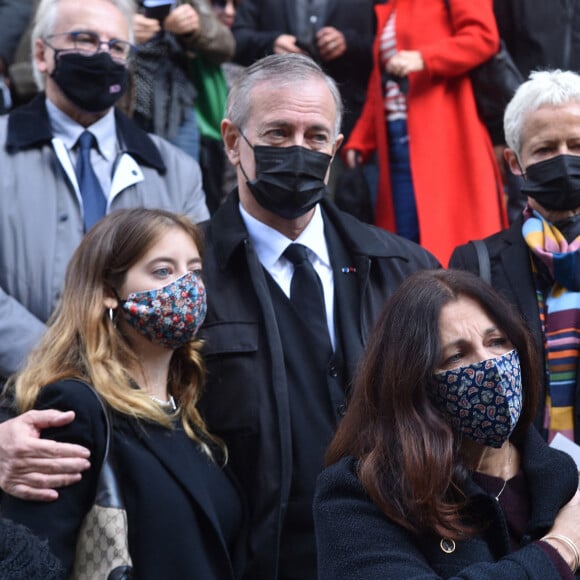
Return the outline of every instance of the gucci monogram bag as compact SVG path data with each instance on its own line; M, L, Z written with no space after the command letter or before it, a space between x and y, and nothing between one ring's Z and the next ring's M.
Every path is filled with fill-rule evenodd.
M127 516L114 472L110 461L109 452L111 433L111 427L108 412L101 398L91 387L87 385L94 392L102 407L106 417L107 437L104 462L100 473L94 505L86 515L78 534L75 560L71 580L128 580L132 578L132 564L128 548L128 535Z

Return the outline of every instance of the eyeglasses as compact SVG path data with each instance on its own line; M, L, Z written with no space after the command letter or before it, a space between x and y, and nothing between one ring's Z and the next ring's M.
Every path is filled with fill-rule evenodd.
M114 60L126 62L136 50L132 44L126 41L116 39L112 39L108 41L102 41L97 33L90 31L76 31L50 35L43 39L46 44L55 51L76 51L90 55L100 52L102 45L107 45L109 53ZM63 39L63 47L55 47L47 41L57 38Z

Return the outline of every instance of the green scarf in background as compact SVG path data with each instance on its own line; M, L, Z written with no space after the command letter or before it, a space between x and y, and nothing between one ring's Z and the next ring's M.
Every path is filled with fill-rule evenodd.
M195 102L195 111L201 136L216 140L221 140L220 124L224 116L228 89L223 71L220 65L207 62L199 53L195 58L189 60L191 79L198 93Z

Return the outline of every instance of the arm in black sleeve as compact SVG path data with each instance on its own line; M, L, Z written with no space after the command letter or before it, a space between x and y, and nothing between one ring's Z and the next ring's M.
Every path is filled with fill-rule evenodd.
M59 441L83 445L91 450L91 466L78 483L60 489L58 499L49 503L21 500L5 494L2 504L2 515L29 527L40 539L47 539L54 554L58 557L69 574L74 562L77 534L84 517L94 502L98 477L104 456L106 441L106 421L101 407L97 399L87 386L75 380L65 380L42 388L35 406L36 409L55 409L64 411L71 410L75 411L75 421L63 427L44 430L41 437Z

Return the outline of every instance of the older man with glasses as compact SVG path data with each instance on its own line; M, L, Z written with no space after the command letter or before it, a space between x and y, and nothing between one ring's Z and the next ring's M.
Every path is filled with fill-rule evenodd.
M86 231L105 214L115 209L141 206L161 208L186 214L196 223L208 218L199 167L194 160L161 138L145 133L115 107L129 86L129 70L134 49L132 43L133 2L129 0L42 0L37 11L33 33L33 59L37 81L44 91L30 103L0 118L0 321L0 377L6 377L17 369L45 328L45 324L58 301L67 262Z

